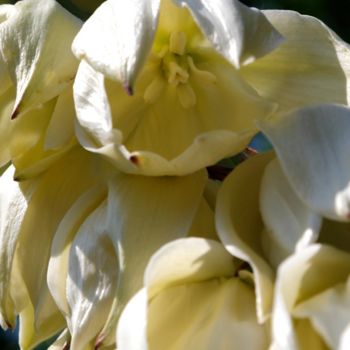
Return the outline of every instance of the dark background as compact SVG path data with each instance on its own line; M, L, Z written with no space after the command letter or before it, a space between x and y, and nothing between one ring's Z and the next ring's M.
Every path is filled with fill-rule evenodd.
M249 6L256 7L260 9L288 9L297 11L303 14L307 14L317 17L327 24L331 28L345 41L350 42L350 27L349 23L350 3L337 0L244 0L242 2ZM90 15L99 4L104 1L98 0L59 0L60 3L71 12L84 20ZM19 349L17 343L17 331L13 332L2 332L0 328L0 350L15 350ZM40 350L47 349L48 344L42 344ZM0 4L7 3L15 3L16 1L0 1Z

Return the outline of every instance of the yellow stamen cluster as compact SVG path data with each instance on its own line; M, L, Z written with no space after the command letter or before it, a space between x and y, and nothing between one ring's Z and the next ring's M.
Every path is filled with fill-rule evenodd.
M167 83L175 87L178 98L180 103L183 108L190 108L196 105L197 101L197 98L194 90L190 83L190 79L191 75L195 77L205 84L216 82L216 76L207 71L201 70L196 67L192 57L186 53L187 38L184 32L171 32L169 39L169 45L163 48L157 55L159 58L160 74L154 78L145 90L144 95L144 100L148 103L155 103L165 89Z

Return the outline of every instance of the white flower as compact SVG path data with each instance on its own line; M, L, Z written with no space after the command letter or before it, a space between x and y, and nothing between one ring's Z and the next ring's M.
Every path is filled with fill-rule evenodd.
M236 1L220 0L214 4L209 1L130 1L126 4L115 0L109 0L102 4L85 24L73 42L73 51L82 60L74 86L77 115L79 124L78 137L82 145L90 151L101 153L112 161L121 171L151 175L184 175L214 163L226 156L233 154L243 149L256 130L254 120L266 117L275 109L275 104L261 98L241 77L237 68L266 54L280 44L281 38L260 11L248 8ZM128 97L124 88L135 95Z
M225 249L220 242L200 238L186 238L171 242L164 246L153 255L145 271L144 288L132 298L126 307L122 315L118 326L117 337L118 349L125 350L161 349L178 350L186 349L191 350L204 349L266 349L269 343L268 327L264 325L259 325L256 318L254 288L252 284L236 275L240 265Z

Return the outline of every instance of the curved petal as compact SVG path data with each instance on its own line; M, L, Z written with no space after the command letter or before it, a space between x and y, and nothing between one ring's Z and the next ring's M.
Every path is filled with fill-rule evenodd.
M218 240L215 227L215 219L214 210L211 209L206 199L203 197L200 203L196 214L193 220L192 225L189 231L188 236L200 237L208 239Z
M147 303L148 305L147 289L143 288L131 299L124 309L118 324L116 337L119 350L148 350L147 339Z
M272 154L262 154L249 159L240 165L224 180L223 184L218 193L216 216L216 226L218 235L228 251L233 255L251 264L254 274L254 279L256 286L256 296L257 310L259 322L265 321L269 315L272 303L274 272L266 260L264 255L262 239L263 223L260 215L259 202L259 195L261 179L266 166L273 156Z
M122 174L117 175L110 183L108 205L108 230L118 256L119 270L118 284L116 293L117 301L113 315L113 319L108 322L108 329L102 330L99 343L103 344L110 341L105 337L111 337L108 333L112 331L115 337L114 330L121 312L128 301L142 286L142 280L145 268L152 254L164 244L175 239L187 236L191 226L201 199L203 190L207 179L205 170L185 177L165 177L161 178L153 177L134 176Z
M46 132L44 147L45 150L55 149L56 150L61 148L70 143L74 136L74 130L75 110L74 106L72 85L70 85L58 96L53 113L52 114Z
M81 26L81 22L53 0L30 0L19 2L11 7L7 6L1 8L3 15L6 19L0 26L1 41L0 46L1 53L8 68L11 77L16 87L16 99L12 115L13 119L20 113L34 106L47 101L61 92L74 77L77 66L77 61L71 52L70 47L73 38Z
M330 246L316 244L309 246L293 255L283 262L278 272L276 284L276 290L272 320L273 346L277 349L297 349L297 337L296 330L293 323L293 318L295 307L303 302L324 291L346 281L349 275L350 269L350 254L341 251Z
M225 70L217 65L214 72L223 79L216 89L205 88L194 78L194 86L198 86L198 106L185 111L179 103L173 86L166 88L165 96L154 104L148 105L138 93L131 97L125 96L120 86L110 81L105 81L103 76L83 61L79 68L74 87L74 96L78 119L77 136L83 147L90 151L100 153L111 160L123 172L154 176L173 175L187 175L242 150L249 142L256 130L254 118L265 118L275 109L275 105L263 100L234 73L224 77ZM159 130L164 130L160 135Z
M345 282L337 285L299 304L293 311L293 316L300 318L309 318L313 326L322 337L331 349L340 349L340 344L346 348L345 335L350 323L350 316L348 312L350 305L350 278ZM337 317L333 317L336 313ZM350 344L347 343L348 347Z
M350 216L350 161L346 151L350 149L350 109L342 106L332 105L322 105L302 109L292 112L276 123L260 122L261 129L268 136L276 151L283 170L291 185L301 199L314 211L329 218L337 220L349 220Z
M179 5L188 7L200 27L217 51L221 53L224 57L236 67L239 68L241 64L245 64L249 63L273 50L282 42L283 38L271 24L262 12L254 8L247 7L236 0L222 0L214 2L207 0L175 0Z
M152 298L157 295L160 291L175 285L180 285L188 283L193 283L222 277L227 278L232 276L236 273L237 266L232 257L225 249L221 243L212 240L194 238L185 238L176 240L162 246L152 257L149 262L145 271L144 283L148 290L148 297Z
M1 327L5 329L8 327L14 328L16 321L16 308L10 295L10 285L13 272L13 261L20 231L20 227L22 223L28 204L30 200L31 194L35 187L35 182L25 183L18 183L13 180L14 169L11 165L3 174L0 178L0 314L5 323L1 322Z
M130 0L126 3L118 0L107 0L99 7L83 26L81 30L76 37L72 46L73 51L78 58L86 60L95 70L105 75L111 79L116 80L124 84L125 88L132 91L133 83L149 52L152 45L156 28L159 10L160 0L142 1L144 0Z
M77 199L77 200L67 212L61 221L54 236L51 249L50 258L48 266L47 279L49 289L58 307L64 316L70 315L70 311L66 295L66 282L68 274L68 265L70 248L77 231L84 221L87 216L107 197L107 191L105 186L94 186Z
M261 184L260 199L260 207L261 213L266 229L266 240L263 245L264 250L270 261L276 268L282 260L283 260L295 250L300 249L316 241L321 227L322 218L311 210L299 199L297 195L290 186L279 164L277 159L273 159L266 167Z
M255 307L255 298L253 288L234 276L237 266L232 257L219 242L198 238L186 238L176 240L165 245L152 256L145 273L145 284L147 288L142 290L134 296L123 311L117 331L118 348L135 350L152 349L225 349L229 348L236 349L264 349L267 345L267 329L257 323ZM138 316L141 309L141 318Z
M215 348L220 350L229 349L249 349L258 350L266 349L268 345L268 333L265 326L259 325L256 318L254 289L237 278L227 279L223 278L206 280L198 283L190 283L169 287L153 298L149 300L147 330L149 349L174 349L178 350L191 349L200 349L207 350Z
M63 158L37 179L37 186L32 196L21 225L17 253L19 268L23 276L24 283L28 291L29 297L35 312L43 312L43 317L45 314L45 300L41 300L49 293L46 280L47 266L50 255L50 248L55 233L60 223L67 211L84 192L92 186L95 186L103 180L102 174L99 161L93 155L89 154L79 147L76 147ZM40 324L41 320L36 318L36 322ZM33 232L35 232L35 239L33 239ZM36 311L42 307L44 309L40 311Z
M115 295L118 278L118 263L113 244L108 234L107 221L107 206L105 200L85 221L79 229L70 249L68 274L67 283L67 299L71 312L70 318L68 323L72 337L70 348L76 350L81 350L94 345L96 337L104 325L108 316Z
M317 19L309 16L304 16L292 11L271 10L263 12L270 22L286 39L282 45L270 54L241 69L242 76L264 97L278 102L281 114L295 108L318 103L336 103L349 104L349 85L350 69L349 61L350 53L349 46L333 33L327 26Z

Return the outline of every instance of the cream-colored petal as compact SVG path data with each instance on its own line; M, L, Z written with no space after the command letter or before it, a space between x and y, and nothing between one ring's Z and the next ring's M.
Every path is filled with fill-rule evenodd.
M296 12L288 11L272 10L263 12L272 24L286 39L282 45L270 54L241 69L243 76L262 96L272 100L278 102L281 113L300 107L317 103L336 103L349 104L349 85L350 66L349 61L350 53L349 46L343 41L323 23L317 19L309 16L303 16Z
M227 251L221 243L211 240L193 237L194 238L185 238L176 240L165 245L154 254L148 264L145 272L144 283L148 290L148 295L150 299L162 290L175 285L180 285L188 283L194 283L221 277L225 278L232 277L235 273L238 266L231 255Z
M350 323L350 316L348 311L350 306L350 280L348 277L347 282L336 285L297 305L293 312L294 317L311 319L310 320L313 326L323 338L331 349L340 349L340 345L345 346L346 345L343 338Z
M124 309L119 320L116 334L116 338L119 350L148 350L147 339L147 312L148 300L147 289L143 288L130 300Z
M83 26L74 41L72 47L73 51L78 58L86 60L93 68L111 79L116 80L124 84L125 88L131 92L134 81L148 54L152 45L156 28L159 8L160 0L142 1L144 0L130 0L126 3L118 0L107 0L99 7Z
M70 341L70 337L68 329L64 329L55 341L49 346L48 350L61 350L65 348L65 346L69 345Z
M256 59L265 55L276 48L282 41L282 37L267 19L263 13L257 9L248 7L235 0L221 0L214 2L207 0L175 0L179 5L188 7L200 27L215 48L220 53L237 68L242 64L250 63Z
M84 147L92 150L113 141L116 147L121 143L121 136L117 135L112 135L112 117L104 85L104 76L95 70L85 62L81 61L73 87L74 93L74 100L79 126L83 127L82 131L78 126L77 134L79 141Z
M329 218L337 220L349 220L350 214L350 162L346 150L350 149L350 140L348 136L350 131L350 109L336 105L322 105L314 107L309 107L292 112L276 123L260 122L262 129L274 146L283 170L291 185L301 199L314 211Z
M64 327L64 320L56 308L56 313L52 314L51 318L46 320L40 327L35 327L35 319L33 307L30 302L29 302L26 308L21 311L19 318L20 327L19 334L19 344L21 349L33 349L41 343L46 340L53 336Z
M5 329L8 327L14 328L16 321L16 308L10 294L12 273L14 273L13 268L13 261L20 231L20 229L32 192L35 188L35 182L25 183L18 183L13 180L14 169L11 165L0 178L0 267L0 312L2 321L0 325Z
M273 156L272 154L262 154L249 159L237 167L224 181L219 191L218 195L216 213L216 226L218 235L228 251L234 256L246 261L250 263L254 273L256 288L256 297L258 318L260 322L265 321L271 311L274 275L272 268L268 263L265 257L261 239L261 234L264 228L260 213L259 204L259 200L261 180L264 169Z
M10 151L11 159L16 168L15 178L20 181L30 178L39 174L45 170L71 148L76 142L73 138L65 144L63 143L60 148L53 150L45 150L45 143L46 134L50 121L51 117L55 115L56 106L58 102L57 99L53 99L39 107L24 113L23 117L11 120L10 137L9 147ZM65 131L69 134L70 130Z
M71 312L70 318L68 324L72 337L70 348L73 350L82 350L94 347L96 337L104 325L108 316L116 291L116 287L118 280L118 263L116 253L107 228L107 206L105 201L87 218L78 231L70 250L67 283L66 287L67 299Z
M67 302L66 291L66 282L68 274L69 254L72 242L79 228L83 223L87 216L96 208L100 205L107 195L107 191L105 186L94 186L80 196L70 209L67 212L61 221L56 232L53 240L51 249L47 275L48 286L53 297L58 307L64 316L70 315L70 309Z
M75 110L74 106L72 86L68 86L58 97L46 131L46 135L44 147L45 150L52 149L58 149L70 143L74 136L74 132Z
M147 331L149 348L157 350L164 349L175 350L218 349L222 350L227 349L266 349L268 345L268 333L265 326L259 325L256 318L255 301L255 296L253 288L236 278L227 279L223 278L206 280L198 283L190 283L174 286L166 289L153 298L149 300L147 326Z
M81 22L53 0L27 0L29 1L18 2L11 7L7 6L2 8L2 16L7 19L0 24L1 43L0 50L16 89L16 100L12 114L12 118L32 107L47 101L61 92L74 77L77 66L77 62L70 49L73 38L81 26Z
M103 173L100 167L100 160L97 160L93 155L89 154L79 147L76 147L37 179L37 185L35 191L32 196L21 225L20 237L18 244L18 252L19 268L22 274L32 304L35 310L45 306L45 301L40 299L49 293L46 280L47 266L50 255L50 250L53 237L60 223L67 211L81 195L83 193L92 186L94 186L103 181ZM40 323L40 319L35 321ZM33 239L33 232L35 236Z
M225 98L225 102L232 104L234 99L243 103L234 110L237 114L233 119L227 108L223 118L214 123L217 117L217 100L213 100L209 92L203 88L201 98L201 107L187 114L176 100L176 105L171 93L154 106L146 106L139 96L130 97L121 95L121 88L110 82L105 82L102 74L97 72L87 64L82 62L79 68L74 87L74 97L78 121L77 136L83 147L90 151L100 153L111 160L123 172L154 176L173 175L186 175L209 165L215 164L219 160L241 151L248 144L256 129L252 119L265 117L274 110L274 105L260 99L253 90L247 87L237 76L227 80L221 89ZM127 131L125 136L124 131L139 121L138 134L131 137ZM229 80L234 84L237 91L231 94ZM169 119L169 105L175 117ZM184 135L175 139L173 135ZM123 116L124 120L119 120L118 116ZM161 128L165 133L158 134ZM106 83L109 91L104 88ZM107 91L110 98L108 102ZM162 144L166 151L162 150Z
M273 343L276 349L297 349L297 339L292 319L293 311L297 305L338 284L347 280L350 272L350 255L342 251L326 245L311 245L289 257L280 267L277 277L273 316L272 321Z
M113 315L113 320L108 323L108 330L102 330L100 338L102 343L107 342L102 338L110 336L112 330L115 337L113 328L116 324L122 310L131 297L141 288L144 271L149 260L156 250L171 240L187 236L198 207L207 178L206 172L202 171L185 177L165 177L161 178L153 177L134 176L122 174L117 175L110 183L108 206L109 213L108 218L108 231L114 243L119 262L119 272L117 292L117 302Z
M196 214L193 220L192 225L189 231L188 235L191 236L204 238L208 239L219 240L216 233L215 224L215 219L214 210L211 209L206 199L203 197L200 203Z
M261 183L260 196L260 207L261 213L266 229L265 239L263 243L263 248L271 263L276 267L283 260L295 250L301 249L307 245L316 241L321 227L322 218L307 207L300 199L290 186L287 179L284 175L277 159L273 159L267 166Z
M8 145L10 141L10 134L11 122L10 118L13 107L15 96L15 90L10 78L8 72L7 68L0 55L0 114L0 133L3 145L0 149L0 167L7 163L11 159ZM1 9L0 12L1 15Z

